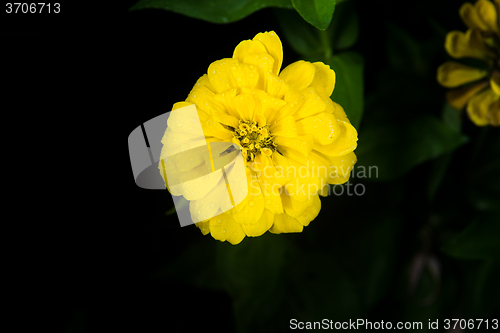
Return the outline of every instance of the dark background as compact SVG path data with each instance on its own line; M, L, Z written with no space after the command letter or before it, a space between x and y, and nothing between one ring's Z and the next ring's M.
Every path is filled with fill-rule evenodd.
M193 226L181 228L175 216L164 216L173 204L168 192L138 189L133 180L126 141L130 132L142 123L169 110L173 104L186 98L194 83L215 60L231 56L236 44L260 32L273 30L283 36L272 9L263 9L240 21L221 26L161 10L127 11L136 2L126 1L116 5L62 4L62 14L1 16L6 70L14 69L16 75L6 77L5 94L17 99L12 115L28 114L37 134L33 155L41 161L40 170L48 170L47 163L58 168L37 192L38 199L26 201L31 220L45 220L29 231L33 246L20 266L27 266L26 284L35 288L29 302L35 312L49 310L39 325L52 331L75 332L113 331L172 332L211 330L234 332L236 328L232 297L214 282L212 287L196 282L196 274L209 274L213 268L209 258L225 248ZM431 171L431 162L420 165L405 175L389 182L356 181L366 185L366 196L324 198L320 215L300 234L246 238L239 246L252 252L251 241L261 245L285 242L291 250L282 278L284 291L275 291L281 295L294 291L300 296L290 296L283 307L257 307L252 328L258 331L285 331L291 318L320 321L324 318L343 320L363 318L375 321L422 321L451 318L499 318L498 264L486 265L482 260L458 260L440 251L445 238L463 229L477 214L477 208L465 194L467 167L482 160L471 160L481 131L464 118L463 131L471 141L454 154L435 201L427 202L423 183ZM444 100L444 89L435 82L435 70L447 57L442 47L445 31L466 29L457 14L461 1L403 3L396 1L354 1L360 20L360 38L353 49L365 56L365 114L360 126L383 117L402 118L419 111L439 116ZM436 283L428 271L422 275L416 292L409 293L409 271L423 255L432 256L440 265L440 282ZM419 54L391 55L388 27L392 25L407 32L421 47ZM328 290L331 284L345 284L358 296L359 307L350 306L351 292L337 294ZM283 39L284 67L300 58ZM409 67L423 63L419 71L395 70L390 60L395 57ZM491 128L483 142L498 141L498 130ZM190 248L192 254L203 250L202 260L182 253ZM421 302L432 292L438 293L429 306ZM438 22L444 33L439 37L432 22ZM380 107L382 97L391 100ZM406 103L408 96L417 103Z

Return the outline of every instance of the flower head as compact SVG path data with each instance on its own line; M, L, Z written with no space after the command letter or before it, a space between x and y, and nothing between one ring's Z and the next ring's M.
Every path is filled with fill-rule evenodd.
M445 63L438 68L437 78L440 84L448 88L455 88L447 92L447 99L451 106L457 109L462 109L466 104L469 117L476 125L481 126L489 125L500 126L500 0L491 1L487 0L477 0L475 4L467 3L463 4L459 11L461 17L469 29L464 33L460 31L452 31L447 34L445 44L446 51L454 58L472 58L484 61L489 69L479 69L451 61Z
M185 196L190 202L190 213L201 222L196 223L204 235L209 233L216 239L237 244L246 236L260 236L268 230L273 233L301 232L319 213L321 204L318 194L326 194L329 184L341 184L347 181L357 158L353 151L357 145L357 132L350 123L342 107L330 99L335 85L335 73L330 67L320 62L296 61L280 72L283 56L281 41L273 31L258 34L251 40L241 41L234 50L233 57L215 61L209 66L207 74L199 78L185 101L174 104L173 110L194 104L197 110L205 140L209 142L226 142L234 145L223 151L211 151L212 155L224 156L241 149L248 188L248 194L240 203L222 213L220 197L213 194L227 189L223 179L215 179L212 183L208 182L193 197L186 196L186 192L172 194ZM174 129L163 138L164 147L173 147L173 142L192 140L187 132ZM210 163L194 156L189 169L198 168ZM211 217L204 219L202 214L211 210ZM165 180L161 166L160 171Z

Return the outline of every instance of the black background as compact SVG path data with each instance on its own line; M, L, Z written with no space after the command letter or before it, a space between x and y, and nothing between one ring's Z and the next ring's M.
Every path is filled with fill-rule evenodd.
M194 226L180 228L175 216L168 218L163 214L173 205L167 191L142 190L135 185L128 155L127 138L130 132L145 121L168 111L175 102L185 99L193 85L214 60L232 56L233 49L242 39L250 39L259 32L273 30L282 35L272 9L263 9L240 21L226 25L213 24L162 10L127 11L134 1L125 1L116 4L84 3L61 3L61 14L1 14L3 67L13 75L4 76L6 98L10 116L17 121L28 119L31 135L24 142L31 162L22 166L23 175L28 175L31 192L24 194L19 219L26 235L26 243L16 263L30 273L22 275L22 290L33 288L27 298L26 315L47 311L39 325L52 331L81 332L107 331L142 332L174 332L216 329L220 332L232 332L234 328L230 297L224 293L199 289L178 281L157 282L150 278L151 274L200 237L200 231ZM373 76L386 62L381 46L381 23L391 21L402 26L418 38L425 39L431 32L418 15L424 11L437 20L444 20L447 29L462 27L456 10L461 2L447 1L454 9L422 3L403 4L396 1L357 1L356 6L360 15L361 29L360 40L355 48L366 55L365 88L366 94L377 87ZM410 217L404 231L399 256L411 252L415 244L418 216L410 195L403 204ZM284 41L284 66L299 58ZM382 320L397 304L388 302L377 309ZM444 59L437 57L429 60L437 67ZM469 131L475 131L470 124L465 124Z

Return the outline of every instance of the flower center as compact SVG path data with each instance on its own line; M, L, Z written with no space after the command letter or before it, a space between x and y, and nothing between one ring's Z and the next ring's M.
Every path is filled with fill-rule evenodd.
M277 150L277 145L272 141L273 137L269 130L269 125L260 126L256 121L251 121L239 120L239 126L234 131L234 138L238 140L240 144L243 157L249 162L254 160L255 156L261 153L265 154L267 156L271 156L272 152Z

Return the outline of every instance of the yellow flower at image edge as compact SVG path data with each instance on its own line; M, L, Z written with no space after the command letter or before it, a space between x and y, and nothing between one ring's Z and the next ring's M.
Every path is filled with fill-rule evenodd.
M248 193L244 200L226 212L220 210L216 191L225 190L225 184L222 178L215 184L206 184L207 190L198 196L189 198L191 217L199 213L196 207L207 207L215 212L213 216L195 224L205 235L209 233L217 240L238 244L246 236L259 236L268 231L275 234L300 232L319 214L321 203L318 194L328 195L328 184L341 184L346 182L357 159L353 151L357 145L357 132L348 119L342 107L330 99L335 85L335 73L330 67L320 62L296 61L280 72L283 58L282 44L276 32L258 33L253 39L240 42L235 49L232 57L216 61L209 66L207 74L198 79L185 101L174 104L173 110L195 104L206 142L230 142L240 149L244 160L248 186ZM164 148L189 137L189 133L174 128L162 141ZM207 162L200 158L191 168ZM159 165L161 175L165 179L162 169Z
M500 126L500 0L491 1L487 0L478 0L475 4L467 3L463 4L459 11L460 16L469 29L464 33L460 31L451 31L446 35L445 48L449 55L457 59L464 58L471 58L484 61L489 69L479 69L452 61L446 62L438 68L437 78L439 83L445 87L454 89L447 92L446 96L449 103L456 109L461 109L467 105L467 112L471 120L478 126L490 125L495 126Z

